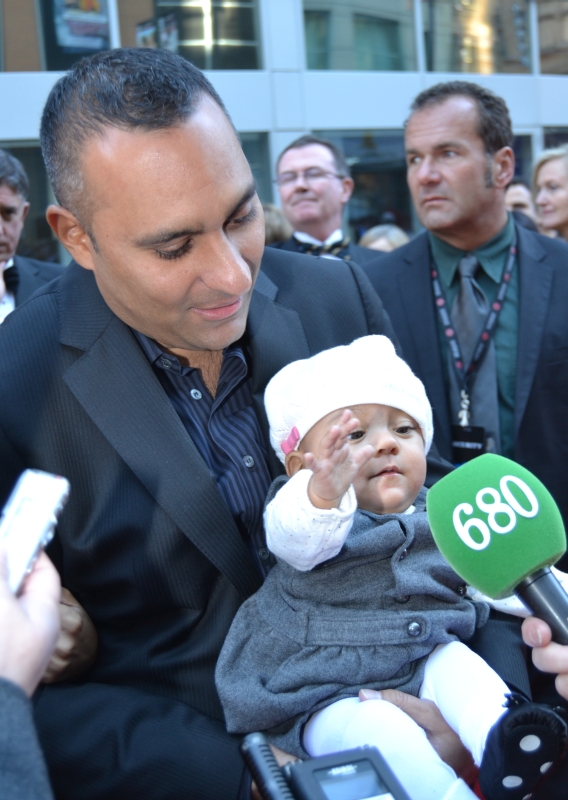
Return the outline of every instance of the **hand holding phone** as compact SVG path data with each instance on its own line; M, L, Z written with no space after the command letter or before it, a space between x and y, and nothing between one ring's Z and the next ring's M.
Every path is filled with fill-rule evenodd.
M59 630L59 611L60 583L57 571L45 553L40 553L31 575L24 585L21 594L17 597L9 590L6 579L5 563L0 559L0 677L15 683L30 697L33 693L44 672L57 638Z

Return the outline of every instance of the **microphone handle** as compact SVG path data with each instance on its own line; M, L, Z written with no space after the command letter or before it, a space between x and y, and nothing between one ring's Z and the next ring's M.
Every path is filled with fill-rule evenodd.
M262 733L256 732L248 735L243 739L240 749L244 760L258 788L263 800L294 800L294 797L274 756L266 738Z
M551 629L553 640L561 645L568 645L568 595L560 583L548 567L537 571L523 580L515 589L515 593L534 615L548 623Z

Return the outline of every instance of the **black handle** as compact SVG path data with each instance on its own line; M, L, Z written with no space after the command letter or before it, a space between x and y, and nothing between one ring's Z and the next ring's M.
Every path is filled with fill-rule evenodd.
M268 743L265 736L261 733L251 733L245 737L241 745L241 754L259 790L263 800L295 800Z
M564 645L568 645L568 595L562 586L549 568L544 568L524 579L515 589L515 593L535 616L547 622L551 629L554 642Z

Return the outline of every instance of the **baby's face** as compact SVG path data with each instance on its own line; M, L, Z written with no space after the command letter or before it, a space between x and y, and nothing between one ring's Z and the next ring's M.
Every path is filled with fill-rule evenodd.
M350 448L361 448L370 444L374 450L374 455L361 469L353 483L359 508L379 514L401 513L412 505L424 483L426 472L426 459L421 431L415 420L406 413L392 407L376 404L364 404L351 407L351 411L361 424L350 434ZM337 422L343 409L331 413L314 425L302 440L300 448L303 452L312 452L317 455L320 441L331 426Z

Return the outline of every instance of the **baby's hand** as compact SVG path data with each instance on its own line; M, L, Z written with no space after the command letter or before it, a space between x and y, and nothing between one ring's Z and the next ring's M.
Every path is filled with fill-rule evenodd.
M308 493L310 500L315 507L326 509L338 507L342 498L363 465L369 461L373 454L373 449L371 445L355 449L349 445L349 436L360 424L351 411L346 408L337 424L331 427L321 440L317 456L312 453L306 453L304 459L305 466L313 472L308 487Z

